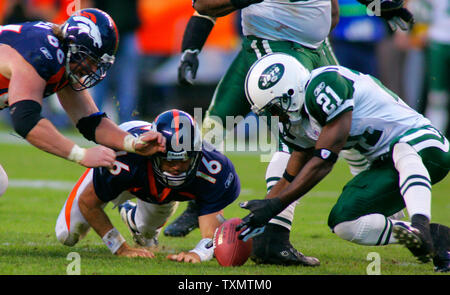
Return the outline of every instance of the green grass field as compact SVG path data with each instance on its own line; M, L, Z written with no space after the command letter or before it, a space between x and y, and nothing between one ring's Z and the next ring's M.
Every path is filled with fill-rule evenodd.
M82 167L38 150L28 145L9 143L0 143L0 162L8 173L11 183L5 195L0 198L0 274L17 275L64 275L71 261L67 258L69 253L76 252L81 256L81 275L140 275L147 274L170 275L331 275L335 274L364 275L371 261L367 259L369 253L376 252L381 256L381 275L434 275L432 264L419 264L407 249L399 245L376 247L359 246L342 240L332 233L327 225L328 213L336 201L342 187L352 177L343 161L338 162L331 174L324 179L321 184L301 200L297 208L290 241L303 253L320 258L321 266L316 268L257 265L249 260L243 267L223 268L214 260L198 265L176 263L165 259L167 254L192 249L201 238L197 229L185 238L171 238L160 235L160 246L155 259L125 258L113 256L93 230L73 248L60 245L55 236L54 231L55 222L71 188L83 171ZM246 154L228 154L236 167L242 183L242 192L238 200L225 210L225 218L244 217L248 212L239 208L238 202L263 197L265 193L265 183L264 178L266 163L260 163L258 155ZM448 197L450 189L450 176L434 187L432 205L433 221L450 225L450 201ZM108 205L105 210L114 224L128 241L133 242L116 209L112 210L112 205ZM183 211L187 203L182 203L174 217Z

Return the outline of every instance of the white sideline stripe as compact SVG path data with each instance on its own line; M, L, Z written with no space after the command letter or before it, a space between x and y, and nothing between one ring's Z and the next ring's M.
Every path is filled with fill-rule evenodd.
M61 181L41 180L19 179L9 179L9 182L8 187L23 188L29 188L40 189L44 188L56 190L71 190L75 184L76 181L70 182L72 181Z

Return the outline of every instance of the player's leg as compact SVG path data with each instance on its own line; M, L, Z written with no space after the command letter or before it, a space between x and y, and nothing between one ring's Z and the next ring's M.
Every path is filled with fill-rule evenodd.
M437 130L432 126L410 130L398 139L392 148L392 157L395 167L399 174L399 181L400 191L406 205L411 221L411 226L409 227L400 224L394 226L394 233L401 243L416 253L415 255L423 262L430 260L434 254L433 244L430 231L431 209L431 185L439 181L445 177L450 169L450 162L449 141Z
M252 252L251 259L258 264L300 265L311 266L318 266L320 263L318 259L314 257L308 257L294 248L289 241L292 222L294 217L294 212L297 202L294 202L274 218L270 220L265 229L264 233L253 238ZM268 192L275 185L277 181L281 179L290 156L289 151L279 151L274 154L266 170L266 182Z
M3 168L1 164L0 167L0 196L2 196L5 192L8 186L8 176L4 169Z
M123 221L125 222L131 233L135 242L142 246L149 247L158 245L158 237L163 226L176 210L179 202L172 202L165 204L155 204L142 201L143 200L138 199L136 204L132 202L128 201L120 205L119 206L119 212Z
M331 210L328 220L329 227L340 237L344 239L358 244L367 245L384 245L397 242L392 235L392 228L396 220L392 220L387 217L399 211L404 208L404 203L398 187L398 175L391 163L387 162L371 168L358 174L346 184L337 202Z
M430 119L436 128L445 134L446 132L447 124L449 124L448 111L450 107L449 98L450 100L448 82L450 78L448 70L450 63L450 45L447 45L435 42L431 42L428 51L428 57L429 83L430 89L428 95L426 110L426 117Z
M91 183L93 171L92 169L88 169L79 179L70 193L57 219L55 231L58 241L67 246L73 246L88 233L90 226L80 211L78 204L79 197L89 183Z

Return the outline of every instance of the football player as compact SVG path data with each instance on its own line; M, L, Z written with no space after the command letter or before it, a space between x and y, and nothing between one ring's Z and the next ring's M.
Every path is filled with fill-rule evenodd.
M223 222L222 210L236 199L240 192L240 181L230 160L206 142L201 140L200 133L196 124L191 116L181 110L170 110L159 115L152 124L141 121L132 121L122 124L121 127L137 137L149 130L160 132L166 139L167 149L150 157L124 152L118 152L113 170L102 167L87 170L76 184L60 213L55 229L58 240L64 245L73 246L85 235L91 226L100 236L112 253L121 256L155 257L148 249L130 247L125 240L113 226L102 208L109 202L118 205L121 216L132 234L134 241L141 246L148 247L157 245L157 237L162 227L177 207L179 201L196 200L199 208L198 220L202 237L199 243L190 251L169 255L168 259L180 262L190 262L195 263L211 259L213 255L212 240L215 230ZM137 204L126 201L132 198L137 198Z
M384 245L398 243L405 245L420 261L427 262L433 258L438 271L449 271L450 261L448 228L439 226L442 230L439 237L433 237L432 232L437 233L437 224L430 226L431 214L431 186L444 179L450 169L449 141L433 126L429 120L408 106L394 93L385 87L374 77L339 66L321 67L310 72L295 58L286 54L274 53L261 58L251 68L246 78L246 94L253 111L258 114L266 113L280 118L279 129L284 141L294 149L290 157L282 179L273 187L264 200L251 200L240 206L251 211L237 228L245 229L240 238L249 238L288 205L302 197L330 172L342 149L355 148L371 163L370 167L356 176L344 186L343 191L328 217L328 224L334 233L345 240L364 245ZM411 222L396 220L388 217L404 208L408 211Z
M119 40L114 20L106 13L97 9L83 9L70 16L66 22L60 26L46 22L30 22L0 26L0 110L9 107L13 126L16 132L30 143L42 150L78 163L86 167L112 166L116 156L111 148L148 155L164 149L163 137L151 131L139 139L132 136L122 130L102 112L98 110L92 98L86 89L99 83L106 75L107 71L113 64ZM86 149L80 147L60 133L50 121L41 116L41 106L43 98L56 93L62 105L71 119L86 138L102 145Z
M182 45L182 54L178 77L181 84L192 84L198 68L198 55L215 23L215 17L221 16L241 8L243 35L242 48L218 85L204 120L203 126L214 126L226 121L226 116L246 116L250 111L250 107L245 98L244 85L245 77L250 67L258 58L273 52L283 52L294 56L309 70L322 66L338 64L326 37L337 23L339 16L338 0L311 0L305 1L283 0L194 0L193 5L197 12L191 18L186 28ZM290 244L289 239L296 201L271 220L264 234L254 238L252 258L256 263L318 265L317 259L304 256ZM403 6L403 1L399 0L388 1L384 0L380 2L380 16L387 20L394 30L397 25L406 30L413 21L412 15ZM279 151L274 154L267 168L265 177L268 191L282 177L291 151L285 144L279 143ZM184 235L195 227L195 205L191 204L183 214L165 229L164 233L170 235ZM349 164L352 174L356 174L368 167L367 160L354 150L346 150L341 153ZM360 0L372 10L377 8L371 0Z

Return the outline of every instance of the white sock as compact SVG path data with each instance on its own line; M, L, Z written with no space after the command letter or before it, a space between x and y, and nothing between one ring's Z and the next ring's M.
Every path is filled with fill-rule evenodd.
M393 153L393 159L397 170L399 174L399 180L400 192L405 202L408 213L410 217L416 214L421 214L431 219L431 181L428 171L424 165L421 158L411 146L405 143L398 143L394 146Z
M357 244L373 246L380 246L390 244L395 244L399 241L393 237L392 232L393 223L394 224L399 221L388 218L381 214L368 214L370 215L365 215L355 220L343 222L335 226L333 230L337 235L343 239ZM408 222L400 221L408 224Z

